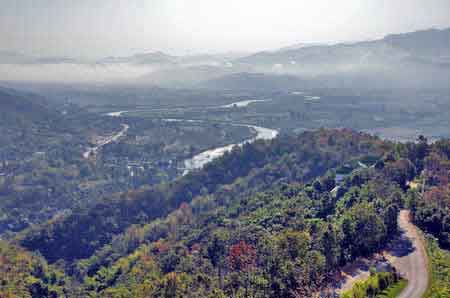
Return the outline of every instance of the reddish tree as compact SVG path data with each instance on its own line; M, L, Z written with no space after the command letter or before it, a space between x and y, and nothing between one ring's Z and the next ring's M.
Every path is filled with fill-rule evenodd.
M192 209L190 205L184 202L180 205L177 216L177 220L179 224L188 224L192 222L193 218L193 214Z
M446 208L450 207L450 189L447 187L432 187L427 191L425 192L424 197L425 201L428 202L435 203L442 208Z
M154 258L152 256L145 254L143 255L142 255L138 258L140 258L140 262L143 263L152 263L154 262Z
M241 241L236 244L231 246L229 250L229 255L227 259L228 266L235 271L249 271L255 267L256 263L256 252L255 248L251 245L244 242L245 241Z
M192 254L199 253L201 250L201 245L198 243L196 243L192 245L190 251Z
M157 255L159 254L163 254L167 252L170 248L168 243L163 240L158 240L154 245L152 252Z

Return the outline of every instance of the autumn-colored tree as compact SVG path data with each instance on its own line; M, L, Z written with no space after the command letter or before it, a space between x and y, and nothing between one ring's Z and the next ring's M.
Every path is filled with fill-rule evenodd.
M181 298L187 296L187 286L186 284L188 277L186 273L182 273L170 272L164 278L162 282L162 287L161 292L159 297L168 298Z
M229 250L229 255L227 261L228 265L231 270L238 271L245 271L243 272L249 271L255 267L256 263L256 252L255 248L251 245L241 240L240 242L236 244L231 246Z
M250 281L250 273L256 266L256 256L257 258L256 249L252 245L248 244L244 241L241 241L236 244L232 245L229 249L229 254L227 260L228 265L230 269L237 272L244 280L244 297L249 297Z
M406 185L408 181L410 181L415 177L416 173L416 169L413 163L406 159L401 159L389 163L385 166L384 171L385 175L392 180L396 182L404 189L406 189Z
M180 215L178 217L181 224L188 224L192 221L193 217L192 209L190 205L185 202L184 202L180 205L179 210Z
M424 197L425 200L431 203L438 203L446 201L449 195L449 193L445 190L447 189L436 187L432 187L427 191L425 192Z

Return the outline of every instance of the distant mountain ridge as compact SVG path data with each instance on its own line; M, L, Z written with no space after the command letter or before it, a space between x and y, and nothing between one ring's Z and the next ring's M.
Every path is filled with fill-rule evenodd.
M415 88L448 88L448 81L450 81L450 28L442 30L433 29L409 33L390 35L378 40L352 43L343 43L332 45L316 45L297 48L286 49L270 52L262 52L238 59L232 62L237 67L249 69L256 73L260 73L296 76L307 82L309 87L329 87L334 88L343 86L357 88Z
M59 64L63 63L78 64L82 64L87 62L78 59L67 57L52 56L44 57L40 57L29 55L24 54L19 52L9 51L0 51L0 64Z
M312 42L310 43L299 43L292 45L280 48L277 50L275 51L285 51L296 50L304 48L312 47L317 46L326 46L331 44L327 43Z
M335 44L319 43L300 43L289 46L283 47L275 51L260 52L249 55L238 53L208 54L198 54L174 56L160 51L139 53L129 56L124 56L116 57L112 56L90 61L89 63L136 63L140 64L163 63L178 63L183 62L211 60L250 63L261 62L264 58L268 60L290 55L294 57L302 57L323 52L333 53L341 49L369 47L389 46L398 50L402 50L408 54L429 57L435 56L447 58L450 62L450 28L445 29L431 29L405 33L387 35L384 38L372 41L365 41L350 43L339 43ZM88 60L82 60L70 57L40 57L28 55L18 52L0 50L0 63L88 63Z
M432 58L436 56L438 57L445 58L447 62L450 62L450 28L442 30L434 29L419 31L411 33L399 34L394 34L386 36L383 40L394 47L402 49L418 56L423 56Z
M394 54L401 57L411 55L430 58L436 55L450 60L450 28L443 30L433 29L401 34L389 35L382 39L371 41L366 41L354 43L343 43L332 45L315 45L291 49L287 48L272 52L263 52L254 54L237 60L236 63L252 64L265 63L271 64L278 63L283 63L287 64L294 60L298 63L312 64L318 62L334 62L344 61L350 58L363 58L364 55L373 54Z
M96 62L102 64L119 63L123 63L144 64L174 64L176 61L176 57L158 51L158 52L141 53L130 56L124 57L109 57L101 59Z
M226 65L222 64L206 67L197 65L188 67L173 67L150 74L142 78L148 82L165 86L202 87L217 89L248 89L263 88L288 89L325 87L334 88L338 87L353 88L426 88L433 87L446 88L450 79L450 28L442 30L433 29L400 34L393 34L377 40L349 43L327 44L316 44L302 43L268 52L262 52L230 60Z
M338 88L343 86L357 88L447 88L450 80L450 28L446 29L432 29L400 34L392 34L378 40L332 44L316 44L302 43L268 52L261 52L250 55L235 53L190 55L182 56L171 55L161 52L150 52L121 57L109 57L92 61L80 60L64 57L33 57L14 52L0 51L0 64L10 64L50 65L45 73L57 80L63 77L70 77L71 72L80 72L81 78L86 78L86 74L92 74L93 79L101 77L114 82L123 81L138 84L154 84L164 87L187 88L227 88L248 89L244 84L249 83L253 89L259 83L264 89L268 86L279 86L280 76L298 77L305 87L323 87ZM5 71L3 75L8 78L11 72L19 80L26 80L27 74L39 78L41 69L19 67L19 73ZM298 87L295 79L284 80L282 86ZM251 73L267 75L264 77L246 79ZM270 75L276 82L269 82ZM74 66L65 68L64 64Z

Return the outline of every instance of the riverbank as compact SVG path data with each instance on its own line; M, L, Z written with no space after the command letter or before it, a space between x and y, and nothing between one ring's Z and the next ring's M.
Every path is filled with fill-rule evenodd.
M235 144L232 144L225 146L208 150L196 155L190 159L186 160L184 163L185 168L183 174L187 174L188 172L193 170L202 168L206 164L211 161L222 156L227 152L229 152L236 146L241 146L247 143L251 143L257 140L269 140L274 138L278 135L278 131L271 129L257 126L242 124L231 124L231 125L248 127L252 129L256 132L256 136L243 142Z
M251 143L257 140L270 140L276 138L279 132L273 129L248 124L236 123L229 123L229 125L236 126L240 126L249 128L255 131L256 136L239 143L235 143L211 149L202 152L188 159L183 162L184 166L182 170L184 175L188 173L193 170L202 168L205 165L213 160L222 156L227 152L229 152L236 146L241 146L247 143ZM169 122L207 122L202 120L184 119L174 119L171 118L167 119L162 119ZM134 112L132 111L122 111L111 112L104 115L114 117L121 117L125 115L123 114ZM244 101L247 105L253 102L258 102L256 101ZM86 152L85 155L89 156L90 152Z

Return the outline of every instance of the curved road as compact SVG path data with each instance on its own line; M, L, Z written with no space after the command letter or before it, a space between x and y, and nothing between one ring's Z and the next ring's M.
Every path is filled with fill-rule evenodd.
M408 284L407 286L397 298L421 298L427 289L429 279L428 272L428 264L427 255L422 237L416 226L411 223L409 210L402 210L399 215L398 222L400 228L403 233L393 244L386 253L386 257L402 276L408 280Z
M341 293L352 288L357 281L361 281L366 279L370 276L369 267L376 267L387 260L397 271L402 277L408 280L408 285L397 298L421 298L427 289L429 279L428 272L428 262L425 247L422 236L417 227L410 221L410 212L407 210L402 210L399 215L398 220L400 235L390 243L387 249L383 253L384 258L377 260L376 254L373 258L367 259L360 259L356 262L346 267L341 273L344 278L337 286L337 293Z

